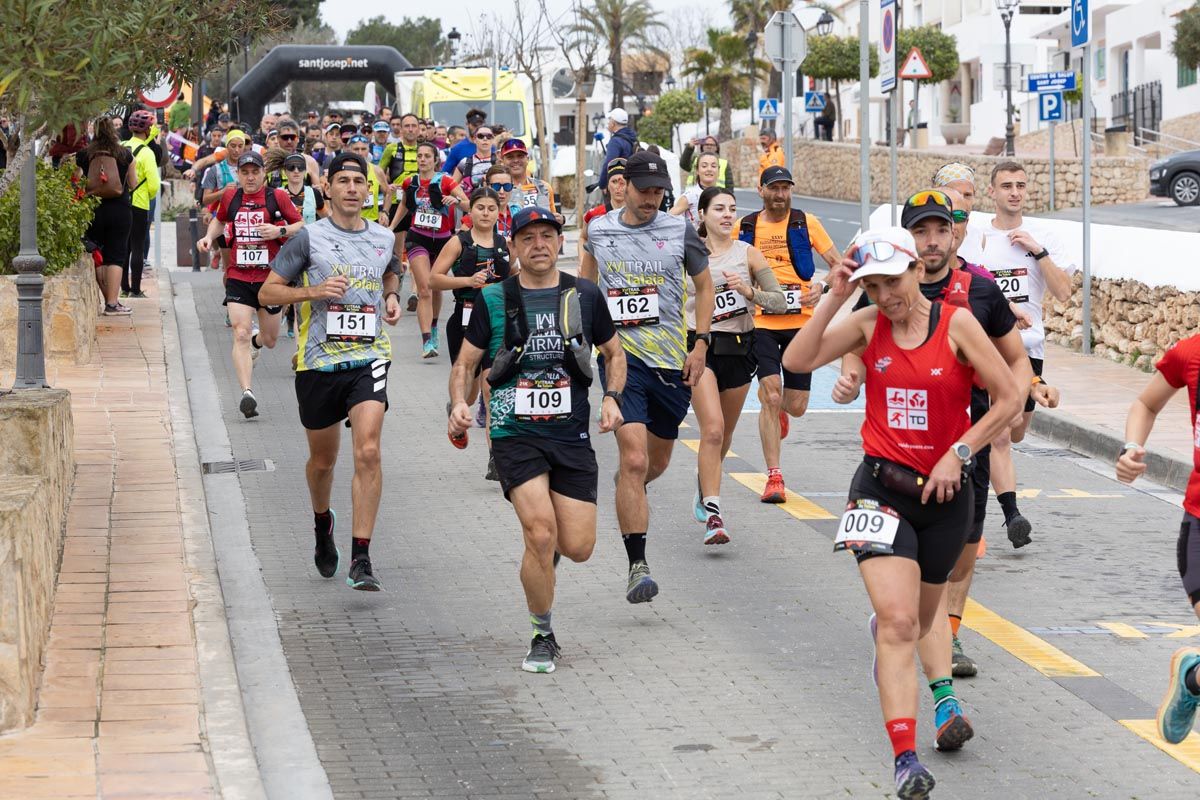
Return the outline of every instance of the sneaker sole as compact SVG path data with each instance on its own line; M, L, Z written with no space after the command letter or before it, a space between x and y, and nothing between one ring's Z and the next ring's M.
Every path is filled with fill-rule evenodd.
M409 313L413 313L417 310L418 298L414 295L409 297L406 304L406 308Z
M977 676L978 670L977 665L972 661L970 662L953 662L952 669L952 677L958 678L973 677Z
M1008 537L1014 549L1018 549L1031 543L1032 540L1030 536L1032 529L1031 523L1023 517L1018 517L1011 522L1006 528Z
M718 531L710 535L707 535L704 540L704 545L719 545L728 543L730 539L724 531Z
M1191 655L1200 654L1200 650L1194 649L1181 649L1172 656L1170 667L1171 671L1171 677L1165 697L1158 710L1156 717L1156 726L1161 739L1171 744L1180 744L1192 730L1190 725L1182 740L1174 740L1168 737L1164 728L1167 711L1173 699L1184 688L1180 686L1180 661Z
M927 800L936 783L932 775L928 773L912 776L901 785L897 787L897 800Z
M645 578L632 588L627 591L626 598L629 603L636 604L651 601L659 592L659 588L656 582L651 578Z
M363 582L362 581L356 582L347 577L346 581L347 585L352 589L360 591L373 592L377 592L382 591L382 587L379 583Z
M547 664L535 663L526 661L522 663L522 670L529 673L542 674L546 674L554 672L556 668L553 662Z
M760 498L760 502L770 504L781 504L786 502L786 494L773 494L769 495L764 495Z
M248 419L258 416L256 399L252 397L245 397L244 395L239 404L239 411Z
M966 742L973 738L974 732L968 720L960 714L947 723L945 728L939 732L935 738L935 749L941 752L948 752L960 750Z

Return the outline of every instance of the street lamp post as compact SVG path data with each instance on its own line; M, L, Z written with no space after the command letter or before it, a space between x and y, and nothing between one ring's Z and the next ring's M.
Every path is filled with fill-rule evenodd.
M668 75L665 82L667 87L668 92L673 91L676 85L676 82L672 75ZM676 125L672 122L671 129L671 148L674 149L675 143Z
M826 9L816 23L816 30L818 35L825 36L831 34L834 23L834 16Z
M750 124L752 127L755 123L754 117L755 101L754 103L755 65L758 32L752 29L746 34L745 41L747 45L749 72L750 114Z
M452 65L457 67L458 56L459 56L462 34L458 32L456 27L452 27L451 31L447 35L447 39L449 43Z
M1015 156L1015 133L1013 121L1012 78L1011 37L1011 23L1014 15L1018 9L1020 0L996 0L996 5L1001 15L1005 30L1005 79L1006 105L1005 154L1011 156Z
M14 389L34 389L46 387L42 311L45 259L37 250L37 210L36 189L37 143L23 166L20 181L20 244L18 253L11 263L17 274L18 324L17 359Z

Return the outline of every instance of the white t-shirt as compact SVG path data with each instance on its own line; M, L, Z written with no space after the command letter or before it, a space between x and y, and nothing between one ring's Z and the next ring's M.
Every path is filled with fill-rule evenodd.
M979 224L968 223L967 234L958 254L968 261L985 267L995 275L998 286L1007 298L1021 307L1033 320L1032 328L1020 331L1027 354L1032 358L1044 359L1044 341L1043 302L1047 286L1040 264L1022 247L1009 243L1008 231L995 228L991 221L980 220ZM1063 248L1056 235L1035 219L1025 219L1019 229L1026 231L1033 239L1049 252L1051 261L1070 275L1079 269Z
M683 215L694 227L699 227L698 212L698 204L700 195L704 189L697 184L693 184L684 191L683 196L687 201L688 206Z

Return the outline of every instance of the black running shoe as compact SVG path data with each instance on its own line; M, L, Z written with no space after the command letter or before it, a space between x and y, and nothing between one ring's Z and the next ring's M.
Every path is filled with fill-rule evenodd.
M1031 524L1022 514L1018 513L1011 518L1006 525L1007 536L1015 549L1018 549L1031 543L1032 540L1030 535L1032 528Z
M531 642L530 648L522 664L522 670L533 673L552 673L555 669L555 661L561 654L561 650L556 641L553 633L547 636L535 635Z
M489 458L487 470L485 475L485 479L491 481L499 481L500 479L498 474L493 456L489 453Z
M336 574L340 561L340 550L335 546L334 533L336 525L336 516L332 509L329 510L331 521L328 531L315 531L315 543L314 563L320 575L325 578L330 578Z
M376 592L382 590L382 586L379 580L373 575L370 557L364 555L353 558L346 582L348 586L356 590Z
M413 293L408 297L406 307L408 312L412 313L416 311L418 303L418 294Z
M253 393L250 389L246 389L243 393L239 405L239 411L248 419L258 416L257 405L257 401Z

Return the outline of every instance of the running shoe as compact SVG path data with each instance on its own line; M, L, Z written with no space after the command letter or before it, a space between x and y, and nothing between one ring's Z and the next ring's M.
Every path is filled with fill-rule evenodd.
M475 426L482 429L486 427L487 417L486 406L481 395L479 402L475 419Z
M764 503L780 504L786 502L786 490L783 479L781 475L769 475L760 500Z
M140 290L136 291L131 291L128 295L128 297L138 299L145 299L149 296L143 291Z
M381 583L373 574L370 558L366 554L353 558L346 582L349 587L355 590L376 592L382 589Z
M935 785L934 777L919 761L914 751L907 751L896 758L895 769L896 797L900 800L926 800L930 794Z
M871 671L873 683L876 689L878 689L878 665L877 642L877 614L871 613L868 624L872 643L872 666Z
M257 362L260 356L261 352L263 348L259 347L255 347L251 342L251 356L252 364Z
M957 698L947 696L935 707L935 724L937 731L935 742L935 749L942 752L958 750L975 735L969 720L963 714Z
M119 298L129 298L131 295L129 289L121 289L119 293Z
M952 640L952 676L957 678L960 677L973 677L977 675L978 669L976 663L968 656L964 652L959 637L953 635Z
M287 338L291 339L295 339L295 330L292 328L288 328L286 332Z
M717 514L713 514L706 520L706 533L704 539L704 545L716 545L728 543L730 540L721 517Z
M315 532L315 543L314 563L320 575L325 578L330 578L335 574L340 563L340 552L335 543L334 534L336 523L336 515L330 508L331 523L328 532Z
M626 598L629 603L633 604L651 601L659 593L659 587L651 576L647 562L638 560L630 567Z
M432 328L430 341L432 342L433 349L436 354L440 347L440 336L438 328Z
M555 662L561 653L561 649L557 644L553 633L547 636L538 634L533 637L529 650L522 663L522 669L527 672L534 673L552 673L555 669Z
M1030 535L1032 528L1031 523L1021 514L1017 513L1006 524L1007 535L1015 550L1032 543Z
M701 523L706 523L708 518L707 511L703 503L698 484L694 497L693 508L694 518Z
M257 401L252 391L248 389L244 391L239 404L239 411L248 419L258 416L257 405Z
M114 304L105 304L103 312L103 315L108 316L116 316L131 315L132 309L119 303Z
M493 455L489 453L489 457L487 471L485 474L485 479L491 481L499 481L500 479L495 463Z
M1200 697L1191 693L1185 685L1185 676L1188 671L1200 663L1200 648L1186 647L1178 650L1174 653L1171 663L1171 675L1167 693L1158 711L1157 718L1157 725L1160 736L1168 743L1179 744L1187 738L1194 724Z
M412 313L416 311L418 303L418 298L417 294L413 293L408 297L406 308L408 312Z
M779 415L780 427L780 436L781 440L786 439L790 432L790 418L786 411L781 411Z
M422 357L425 359L436 357L438 353L433 343L432 336L430 339L423 342L422 347Z

